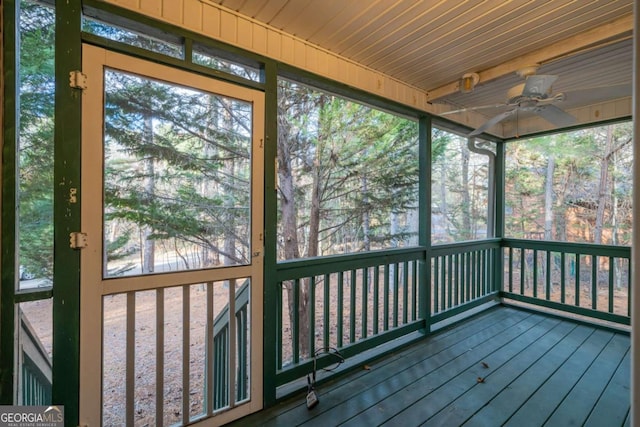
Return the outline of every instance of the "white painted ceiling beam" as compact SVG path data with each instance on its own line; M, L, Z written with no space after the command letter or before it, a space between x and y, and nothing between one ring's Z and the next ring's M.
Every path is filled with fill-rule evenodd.
M568 38L559 42L531 52L482 71L470 70L468 72L479 72L479 85L514 72L522 68L533 65L540 64L576 53L603 43L618 39L624 36L629 36L633 29L633 16L630 14L604 25ZM430 102L458 91L460 82L458 78L457 80L427 92L427 101Z

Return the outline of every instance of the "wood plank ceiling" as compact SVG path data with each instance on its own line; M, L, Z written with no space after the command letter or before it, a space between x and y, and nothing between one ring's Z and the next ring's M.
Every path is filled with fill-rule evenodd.
M505 103L508 88L525 81L514 72L528 65L539 65L538 74L558 75L552 92L567 91L566 100L556 105L571 112L581 123L599 119L582 112L589 105L602 105L631 96L633 0L543 0L424 0L209 0L409 84L426 92L435 112L440 113L455 109ZM482 110L447 116L472 127L495 114L499 109ZM461 94L458 90L461 76L470 72L478 73L481 79L472 93ZM497 135L513 136L513 116L490 130ZM553 128L543 120L534 120L529 127L523 126L528 133ZM618 114L627 117L631 112L621 108Z

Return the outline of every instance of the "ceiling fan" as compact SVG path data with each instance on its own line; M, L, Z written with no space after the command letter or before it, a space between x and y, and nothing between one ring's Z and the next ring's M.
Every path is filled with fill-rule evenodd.
M470 137L479 135L509 117L520 112L530 112L538 115L554 125L560 127L570 126L576 123L576 119L571 115L554 104L565 99L564 93L551 94L551 85L557 80L558 76L554 75L536 75L537 67L528 67L517 71L518 75L525 78L525 82L517 85L508 90L506 103L465 108L441 113L445 115L494 108L507 108L505 111L491 118L470 133Z

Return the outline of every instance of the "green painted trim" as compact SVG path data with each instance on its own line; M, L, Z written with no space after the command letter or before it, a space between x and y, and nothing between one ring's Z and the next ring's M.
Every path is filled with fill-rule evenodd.
M154 52L124 43L108 39L89 33L82 33L82 41L89 44L134 57L147 60L185 70L202 75L233 83L245 87L262 91L264 88L264 84L246 79L211 68L192 63L190 59L185 59L177 58ZM189 50L186 46L191 43L185 43L185 53Z
M204 35L136 12L101 0L82 0L84 15L91 17L126 28L135 30L172 43L180 44L183 38L191 39L194 43L210 47L220 52L221 58L251 66L260 69L263 62L274 62L261 55L252 52L208 37Z
M343 255L336 255L312 258L301 260L293 260L283 261L277 264L276 269L276 280L279 282L324 274L357 269L401 262L425 259L425 252L424 248L418 247L411 248L395 249Z
M56 3L55 75L56 79L55 94L54 163L54 245L53 342L53 403L65 405L65 425L79 425L79 356L80 344L79 339L80 317L80 252L69 247L69 233L81 230L80 206L81 202L80 176L81 164L81 110L82 90L70 88L69 81L69 71L82 69L81 45L81 0L69 0ZM77 203L70 203L69 196L71 188L75 188L79 197Z
M499 297L499 292L494 292L490 294L473 300L467 303L439 313L432 316L431 321L433 323L442 321L459 314L491 301L496 301Z
M573 305L558 303L558 302L535 298L514 293L504 292L500 292L500 297L552 309L567 313L575 314L592 318L616 323L624 325L630 325L630 317L598 311L583 307L577 307Z
M19 56L16 47L16 17L17 13L16 0L5 0L2 4L2 26L3 30L2 47L3 51L2 58L3 81L4 81L2 129L3 135L2 158L2 191L1 246L2 254L1 258L0 323L0 404L7 405L14 403L13 391L15 313L14 295L16 284L16 160L16 123L17 63Z
M432 198L431 189L432 161L432 144L433 124L430 116L422 116L419 121L419 184L418 188L419 224L419 244L426 248L425 258L418 261L419 305L419 318L424 319L425 325L425 333L429 333L431 329L431 256L431 202Z
M468 241L444 244L439 244L432 247L430 255L433 257L474 251L500 248L501 246L502 239L496 238L489 239L485 239L473 241Z
M367 350L370 350L380 345L401 337L410 333L424 329L424 321L417 321L394 329L362 341L339 348L340 352L345 359L355 356ZM280 386L296 380L305 376L313 369L313 360L309 360L294 366L288 367L279 372L276 377L276 384ZM316 364L317 368L322 368L335 363L335 359L328 356L318 357Z
M594 255L607 257L609 256L629 259L631 256L631 247L627 246L619 246L595 244L552 241L528 240L520 239L502 238L502 247L526 249L532 249L552 252L556 252L585 255Z
M265 133L264 156L264 200L265 205L264 220L264 254L263 263L264 267L263 320L263 396L264 406L272 406L276 401L276 373L278 357L278 320L281 315L278 311L280 295L276 274L277 264L277 205L276 170L278 127L278 101L277 97L278 67L274 62L267 62L263 70L263 75L265 83Z
M495 213L495 237L503 240L505 233L505 215L506 197L505 193L506 183L505 167L506 163L505 146L505 142L497 142L496 148L495 167ZM504 258L502 250L499 250L494 265L495 273L494 278L497 290L504 291Z
M39 300L53 298L53 288L47 288L47 289L28 292L23 291L15 294L14 298L14 302L17 303L29 302Z

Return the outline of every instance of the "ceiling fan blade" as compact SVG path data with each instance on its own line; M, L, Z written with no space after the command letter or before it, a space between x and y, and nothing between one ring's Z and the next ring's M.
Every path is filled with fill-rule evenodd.
M554 82L559 77L555 75L532 75L527 77L523 91L522 95L527 96L538 96L546 94L549 90Z
M471 132L468 136L470 137L478 135L482 133L491 128L501 121L505 119L514 113L517 109L512 109L499 114L490 119L483 124L479 127Z
M441 116L448 115L465 112L471 111L475 111L484 109L497 108L501 108L506 106L505 102L500 104L484 105L480 106L464 108L445 112L441 113L439 113Z
M570 126L576 124L577 121L574 116L566 112L560 108L554 105L548 105L537 108L534 112L542 117L549 122L558 127L565 127Z

